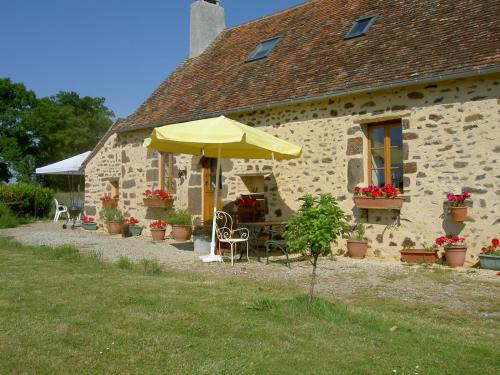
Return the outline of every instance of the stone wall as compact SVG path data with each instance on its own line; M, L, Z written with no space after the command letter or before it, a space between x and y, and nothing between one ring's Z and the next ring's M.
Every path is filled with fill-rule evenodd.
M228 189L227 200L235 199L245 188L237 174L265 172L265 189L268 200L268 219L284 219L300 206L299 198L305 194L333 193L352 220L366 223L371 246L370 255L397 259L403 238L408 237L418 243L431 243L441 233L459 233L467 238L469 250L468 262L491 237L500 233L500 189L498 169L500 154L499 75L473 79L466 79L319 101L237 115L232 118L257 127L269 133L303 146L303 155L300 159L276 162L270 161L234 160L233 172L225 174ZM404 195L407 200L399 216L390 211L371 210L367 213L354 208L352 194L354 187L367 185L367 124L390 119L401 119L403 128L404 174ZM445 192L459 192L462 188L472 193L472 204L469 210L469 219L463 224L452 222L445 213Z
M470 263L482 244L500 232L499 206L500 188L497 163L500 153L499 105L500 77L496 75L402 88L373 93L335 98L230 116L244 123L256 126L269 133L303 146L303 157L288 161L256 160L232 160L223 162L224 204L228 207L243 192L249 192L249 179L254 182L261 177L268 204L267 219L287 219L300 205L299 198L306 194L332 193L353 221L365 222L370 243L369 256L397 259L403 238L408 237L417 242L432 243L435 237L444 232L464 235L468 241ZM95 157L88 163L86 171L86 195L87 213L93 214L100 206L99 197L110 188L106 178L118 176L122 198L119 207L147 223L164 212L152 212L142 207L142 192L158 181L158 155L142 148L143 139L149 134L150 130L132 132L111 136ZM367 214L354 208L352 200L354 186L366 184L367 145L366 130L367 124L389 119L401 119L404 139L404 195L407 200L399 216L393 212L371 211ZM202 211L202 193L201 158L176 154L176 168L182 170L187 168L187 176L176 179L176 207L189 208L199 222ZM462 188L472 193L472 204L469 210L469 219L463 224L453 223L445 214L445 192L459 192ZM240 176L252 174L252 178Z

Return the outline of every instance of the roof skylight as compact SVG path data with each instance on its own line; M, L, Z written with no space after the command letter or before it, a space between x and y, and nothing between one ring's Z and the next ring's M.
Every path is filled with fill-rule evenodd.
M246 59L246 62L248 62L261 59L267 57L268 55L276 45L277 45L281 38L281 36L277 36L270 39L265 40L259 43Z
M379 16L378 14L375 14L370 16L361 18L354 22L354 23L351 28L348 32L345 37L345 39L349 39L358 37L366 35L366 34L368 30L374 22Z

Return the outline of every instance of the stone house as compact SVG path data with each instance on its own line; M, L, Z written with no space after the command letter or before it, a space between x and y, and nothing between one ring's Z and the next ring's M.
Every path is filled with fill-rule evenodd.
M100 206L99 197L105 193L120 192L120 208L146 223L163 215L163 211L142 206L142 191L162 186L175 194L175 206L188 209L199 222L209 219L213 194L214 160L186 155L159 154L141 146L153 127L217 116L222 114L303 146L303 156L299 159L281 162L266 160L224 160L222 164L222 205L229 209L233 200L243 193L262 193L267 200L267 219L284 219L300 206L299 198L305 194L332 193L354 221L366 222L371 256L397 258L404 238L430 243L441 233L460 234L467 238L470 262L481 245L500 232L500 189L498 169L500 154L500 31L497 20L500 4L497 0L468 1L464 0L380 0L313 0L235 27L225 28L224 11L218 1L196 0L191 7L191 30L190 55L151 95L131 116L115 124L96 147L86 164L86 213L97 214ZM406 200L401 212L355 209L352 198L354 186L390 183L398 186ZM473 195L468 218L463 224L451 221L446 213L445 193L467 190Z

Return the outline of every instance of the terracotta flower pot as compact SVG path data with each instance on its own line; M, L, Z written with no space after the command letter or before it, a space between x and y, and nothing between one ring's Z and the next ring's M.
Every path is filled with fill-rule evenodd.
M122 230L122 223L118 221L108 221L110 222L106 222L106 227L109 234L112 235L121 234Z
M102 207L105 208L113 208L117 207L118 203L118 200L114 199L113 199L106 201L102 201Z
M178 225L172 225L172 236L174 240L179 242L188 241L191 239L192 231L192 226Z
M410 249L408 250L400 250L401 256L401 261L408 263L436 263L437 259L438 259L436 251L427 251L423 249Z
M348 240L347 243L347 247L348 253L351 258L357 259L361 259L365 257L367 251L368 245L368 241L364 241Z
M171 198L164 199L156 198L143 198L143 204L148 207L162 207L160 208L167 207L172 207L173 205L173 199Z
M354 196L353 199L356 207L363 209L391 209L400 210L404 202L404 198L400 197L392 198L374 198L359 196Z
M446 248L445 249L445 253L446 261L449 267L455 268L456 267L461 267L464 265L465 261L466 254L467 248L465 247L448 247Z
M150 229L151 235L154 241L163 241L165 238L166 229Z
M468 212L468 208L467 206L463 206L461 207L450 207L451 215L452 220L458 222L462 222L466 220L467 218Z

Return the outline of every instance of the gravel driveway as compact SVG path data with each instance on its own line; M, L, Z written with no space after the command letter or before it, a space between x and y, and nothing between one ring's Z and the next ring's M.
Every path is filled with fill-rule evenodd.
M322 293L349 300L361 294L375 298L388 297L405 301L424 302L437 306L477 314L500 317L498 302L500 295L500 276L496 276L496 271L476 269L451 269L440 265L426 266L409 266L397 262L374 259L355 260L341 256L334 261L329 258L321 259L318 264L318 277L317 290ZM290 270L275 259L268 265L257 262L257 258L251 258L250 262L237 263L232 268L229 261L223 264L203 264L194 252L192 243L175 243L170 240L159 243L155 243L147 237L123 238L119 236L111 236L102 231L90 232L80 229L62 229L61 223L39 222L17 228L0 230L0 235L13 238L25 244L54 246L66 244L71 244L83 251L100 251L106 260L115 261L121 254L135 261L145 258L159 260L168 270L253 278L271 285L278 281L307 288L311 269L309 262L295 257Z

